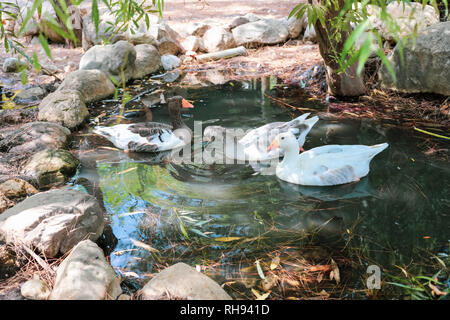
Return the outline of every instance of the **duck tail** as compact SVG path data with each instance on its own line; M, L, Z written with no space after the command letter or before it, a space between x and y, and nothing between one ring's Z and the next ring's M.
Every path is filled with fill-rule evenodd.
M388 143L383 143L379 144L370 146L371 149L373 149L373 152L370 158L372 158L384 150L389 146Z

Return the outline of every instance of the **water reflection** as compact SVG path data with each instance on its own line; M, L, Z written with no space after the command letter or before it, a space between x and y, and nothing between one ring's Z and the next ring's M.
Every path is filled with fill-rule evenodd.
M153 264L159 261L148 251L138 246L133 240L143 241L167 255L176 256L188 263L200 263L205 258L226 264L221 244L203 246L203 251L196 251L185 243L186 239L180 231L180 222L185 226L191 240L232 236L250 238L269 233L274 249L283 233L298 234L314 233L317 243L336 241L358 222L353 232L359 236L361 250L376 261L389 265L408 262L415 248L426 248L436 252L449 241L449 165L425 156L417 146L420 136L416 137L409 131L384 124L354 120L332 121L320 120L307 137L305 148L309 149L325 144L375 144L388 141L390 147L372 161L370 174L358 183L332 187L311 187L297 186L278 180L275 176L257 175L253 167L246 165L213 165L172 163L169 159L157 159L145 154L135 155L107 149L96 149L90 153L94 143L78 150L82 165L79 175L98 180L102 190L105 206L109 213L113 230L119 242L110 261L119 271L134 272L137 279L153 271ZM227 127L241 127L245 130L274 121L286 121L290 119L287 113L263 96L269 89L267 81L261 85L226 86L188 90L188 97L196 106L187 122L192 128L194 119ZM168 111L161 107L153 112L155 121L168 122ZM218 277L239 274L239 268L225 265ZM308 107L323 108L305 100ZM394 249L388 252L381 248ZM229 254L240 254L238 250Z

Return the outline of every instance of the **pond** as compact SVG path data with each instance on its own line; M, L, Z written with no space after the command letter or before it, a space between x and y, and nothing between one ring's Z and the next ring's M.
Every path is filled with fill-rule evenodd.
M129 154L106 147L79 154L82 164L75 178L86 178L99 184L112 229L118 241L110 256L111 264L122 277L129 280L129 287L135 290L148 280L151 273L179 261L196 266L221 284L232 297L254 299L251 288L264 292L264 284L260 283L261 271L267 275L275 271L280 258L285 267L293 272L297 269L303 272L311 261L322 266L334 260L347 276L345 280L353 290L364 290L368 261L388 269L409 262L419 249L426 249L437 255L447 255L450 241L449 220L450 169L448 163L425 155L420 147L425 137L392 124L367 120L321 120L316 124L307 137L304 147L308 149L327 144L360 144L369 145L388 142L390 147L374 158L369 175L357 183L332 187L304 187L283 182L273 175L260 174L247 164L186 164L157 159L149 154ZM274 121L286 121L301 113L288 112L267 95L319 112L327 108L306 95L301 101L284 99L280 93L290 88L274 87L273 81L250 80L246 82L229 82L222 85L185 89L185 97L196 106L183 116L192 129L195 121L203 121L203 128L209 125L221 125L227 127L253 128ZM365 262L357 261L357 267L346 260L344 251L350 248L358 248ZM152 108L153 120L169 123L167 107ZM104 120L116 121L117 108L109 112ZM332 293L332 296L355 297L349 293ZM292 291L281 298L295 295ZM138 117L132 121L144 121Z

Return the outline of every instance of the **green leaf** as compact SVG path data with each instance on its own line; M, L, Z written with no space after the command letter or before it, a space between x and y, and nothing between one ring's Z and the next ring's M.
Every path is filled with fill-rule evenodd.
M357 70L357 74L360 75L362 70L363 70L365 63L369 57L371 52L372 43L372 39L373 39L372 33L368 33L368 34L364 42L359 51L359 56Z
M92 3L92 19L94 23L95 28L96 36L98 35L99 21L99 13L97 0L93 0Z
M39 40L46 54L51 60L53 59L51 53L47 40L43 35L42 33L39 33Z

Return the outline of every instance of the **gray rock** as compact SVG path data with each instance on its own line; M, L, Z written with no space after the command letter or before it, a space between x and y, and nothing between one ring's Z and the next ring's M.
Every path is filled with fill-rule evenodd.
M70 129L74 129L84 122L89 115L87 108L84 102L84 99L80 91L68 89L58 90L50 94L42 100L39 106L38 120L58 123Z
M168 268L158 274L147 283L139 292L141 299L148 300L175 299L198 300L233 300L217 283L207 276L197 271L193 268L183 263L178 263Z
M161 62L164 69L164 70L169 71L174 70L172 69L178 68L181 64L181 60L177 57L173 55L168 54L166 55L161 56Z
M233 34L226 29L222 27L218 26L219 27L212 27L204 34L203 39L204 45L207 51L211 53L212 52L216 52L232 48L236 45L233 36Z
M233 19L228 26L228 27L230 30L241 25L251 22L250 21L247 17L242 16L238 16Z
M122 292L119 281L113 269L106 260L102 250L93 242L88 239L77 244L67 258L61 264L58 269L54 287L49 300L114 300L123 293Z
M181 44L183 47L184 51L188 52L190 51L195 52L199 50L202 51L206 49L204 45L203 39L196 36L190 36L183 40Z
M199 37L203 37L203 36L207 30L208 30L212 27L208 24L204 23L191 23L187 28L187 32L190 36L191 35Z
M387 69L383 64L380 69L379 76L384 87L394 89L399 91L412 93L417 92L430 92L450 96L450 20L428 27L419 32L414 44L412 40L408 41L403 50L404 63L401 64L400 53L397 45L393 51L389 58L397 78L397 83L395 83Z
M380 32L380 36L385 40L394 41L396 36L402 37L413 34L415 30L419 31L424 28L439 23L439 14L437 14L433 7L429 5L423 7L421 3L413 2L410 3L392 2L386 6L386 11L398 25L400 29L393 31L389 30L388 24L384 20L380 18L381 14L381 8L375 5L368 5L367 8L370 23Z
M288 30L289 34L289 38L294 39L298 38L301 33L302 32L306 22L306 16L301 17L303 18L298 19L294 16L293 16L289 18L286 17L281 20L285 24Z
M315 30L313 25L309 26L310 25L307 25L303 36L303 41L310 41L315 43L317 42L317 38Z
M144 77L147 75L152 74L158 71L162 66L161 61L161 57L158 51L154 46L147 44L141 44L135 46L136 54L135 68L135 72L133 76L134 79L139 79Z
M27 281L21 285L21 294L24 298L34 300L47 300L50 295L51 292L48 286L43 281L39 279L40 278L36 276L32 279Z
M126 83L131 78L135 69L136 52L133 45L126 41L122 40L112 45L97 45L89 49L83 56L80 61L79 68L81 70L90 70L95 69L103 71L107 76L113 79L118 83L122 83L122 75Z
M286 41L289 35L289 32L286 25L279 21L274 19L265 19L245 24L235 28L232 31L235 41L237 45L255 45L253 44L262 45L277 44Z
M2 193L0 193L0 214L6 210L14 205L14 202L10 200ZM0 261L1 262L1 258ZM1 264L0 265L1 267Z
M95 24L92 19L92 13L90 12L83 18L82 39L82 48L86 51L93 46L101 44L104 39L109 40L112 44L121 39L125 38L125 36L122 37L122 33L114 36L114 29L112 28L110 23L114 23L115 19L114 15L110 13L107 8L99 8L100 17L99 18L98 34L96 34Z
M253 22L261 20L262 19L258 16L252 13L248 13L244 15L244 19L245 18L249 20L249 22Z
M70 130L56 123L44 122L32 122L24 125L20 128L9 132L0 137L0 151L6 151L10 154L16 154L28 156L42 150L51 148L55 149L62 148L66 148L71 141Z
M28 65L27 64L27 63L18 59L14 57L9 57L11 58L6 58L3 64L3 71L7 73L12 72L17 72L25 68L26 69Z
M46 90L41 87L37 86L38 87L32 87L24 90L20 92L15 96L14 101L18 103L25 103L42 99L46 94Z
M78 70L68 74L64 80L58 88L57 92L58 91L69 89L79 91L82 95L84 102L88 103L106 98L114 94L115 90L115 86L105 73L100 70Z
M0 238L7 243L25 244L42 252L48 257L54 257L60 254L65 254L79 242L85 239L97 240L102 233L104 226L103 212L98 202L94 197L79 191L63 189L39 193L28 198L9 209L0 215Z
M48 149L35 153L23 169L23 173L36 179L40 189L44 189L63 184L75 173L80 161L72 155L69 151L58 149Z

